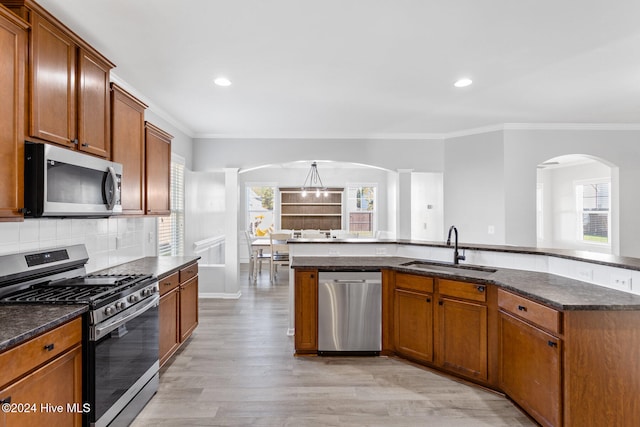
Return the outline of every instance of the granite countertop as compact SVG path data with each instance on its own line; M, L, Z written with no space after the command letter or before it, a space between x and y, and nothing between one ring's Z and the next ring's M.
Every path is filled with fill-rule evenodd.
M560 310L640 310L640 296L548 273L511 269L478 266L479 270L473 270L474 266L463 264L458 267L445 263L401 257L293 257L290 268L311 268L323 271L377 271L383 268L402 272L475 282L481 284L491 284ZM423 261L424 264L405 265L416 261Z
M84 305L45 305L17 304L15 305L0 305L0 345L0 352L1 352L63 324L79 316L88 311L88 306Z
M149 274L161 279L200 259L200 256L162 256L160 257L147 257L143 258L116 266L101 270L95 273L104 274Z
M575 260L633 270L640 271L640 258L626 257L617 256L609 254L585 251L564 249L542 248L526 247L506 245L496 245L468 244L462 243L458 245L459 249L514 253L536 255L543 255ZM402 239L395 240L391 239L360 238L340 239L298 239L287 240L289 244L355 244L359 243L364 244L378 243L383 244L392 244L422 246L434 247L451 248L443 242Z
M61 305L1 304L0 309L0 352L58 326L88 311L88 305ZM105 269L95 273L108 274L150 274L160 278L165 277L198 260L200 256L187 256L183 257L148 257Z

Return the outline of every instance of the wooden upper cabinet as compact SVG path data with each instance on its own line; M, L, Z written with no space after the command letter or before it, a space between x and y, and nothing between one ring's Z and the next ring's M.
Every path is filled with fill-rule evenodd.
M153 215L170 215L170 176L171 144L172 136L149 122L145 122L145 156L146 186L145 190L146 200L146 214Z
M23 191L24 179L23 174L24 152L24 116L25 70L27 47L27 26L6 9L0 6L0 161L2 165L0 169L0 220L18 220L23 219L19 209L23 207Z
M77 57L76 46L71 38L56 26L36 13L31 13L32 30L31 35L31 88L29 132L30 136L69 147L74 147L77 138L76 127L76 80Z
M29 63L30 77L29 117L27 133L29 137L83 151L97 156L109 158L110 152L109 122L110 118L109 88L110 70L114 65L39 5L31 0L0 0L13 11L31 24Z
M123 214L145 214L145 163L144 140L145 133L144 118L144 113L147 106L125 91L117 85L111 83L111 160L123 164L122 189L122 202Z
M111 65L102 60L97 56L83 49L79 49L78 72L79 79L78 102L78 149L87 153L106 158L110 158L110 149L111 145L110 134L110 99L109 94Z

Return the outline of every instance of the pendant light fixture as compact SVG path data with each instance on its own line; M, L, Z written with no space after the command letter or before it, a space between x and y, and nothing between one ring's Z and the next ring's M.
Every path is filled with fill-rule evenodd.
M328 189L323 184L317 169L317 163L313 162L304 182L303 186L301 187L302 193L302 197L306 197L307 193L311 192L315 193L316 197L320 197L322 192L326 198L328 195Z

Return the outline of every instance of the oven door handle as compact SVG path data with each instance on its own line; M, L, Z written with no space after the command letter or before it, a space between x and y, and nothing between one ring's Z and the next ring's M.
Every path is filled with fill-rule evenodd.
M114 168L110 166L107 169L108 176L110 180L112 187L109 186L109 180L105 180L104 187L104 192L108 211L113 209L116 203L116 199L117 195L116 196L117 184L117 176Z
M99 326L94 326L91 331L90 338L92 341L96 341L106 334L111 332L124 324L141 315L153 307L157 306L159 301L159 295L157 294L144 302L144 305L139 306L137 305L132 307L137 309L136 310L123 318L116 319L107 323L106 325L98 327Z

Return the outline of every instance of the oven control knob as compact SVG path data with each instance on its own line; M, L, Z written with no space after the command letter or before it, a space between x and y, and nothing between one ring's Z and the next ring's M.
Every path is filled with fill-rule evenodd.
M132 295L129 297L129 301L132 303L134 303L138 301L139 299L140 298L136 295Z
M125 303L123 302L117 302L115 305L115 306L117 310L121 310L125 308Z
M104 309L104 313L107 315L110 315L114 313L114 308L113 306L109 306Z

